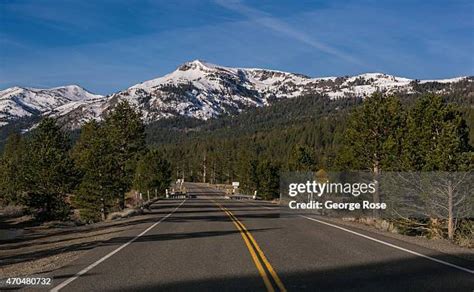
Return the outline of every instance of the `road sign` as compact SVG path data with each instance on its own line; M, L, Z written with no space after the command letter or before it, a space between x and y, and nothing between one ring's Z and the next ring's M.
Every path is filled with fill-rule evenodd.
M238 188L240 184L238 183L240 182L232 182L232 186L235 188Z

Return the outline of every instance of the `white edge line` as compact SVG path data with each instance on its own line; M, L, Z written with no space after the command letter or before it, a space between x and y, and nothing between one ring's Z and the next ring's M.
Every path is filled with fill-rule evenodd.
M306 219L311 220L323 224L342 230L361 237L389 246L396 249L401 250L406 252L441 264L470 273L470 274L474 274L474 270L473 270L456 265L439 259L422 254L390 243L380 240L371 237L351 230L343 227L313 218L302 215L299 215ZM244 203L256 206L263 208L275 210L275 208L272 208L255 204L248 202Z
M135 237L103 257L80 271L72 277L58 285L49 291L56 292L63 288L98 265L106 260L115 254L129 245L152 229L173 214L186 200L183 200L172 212L163 217L145 230Z
M473 270L456 265L439 259L422 254L402 247L377 239L371 237L336 225L313 218L302 215L300 215L301 217L326 225L342 230L361 237L377 242L408 253L419 256L432 261L466 272L474 275L474 270Z

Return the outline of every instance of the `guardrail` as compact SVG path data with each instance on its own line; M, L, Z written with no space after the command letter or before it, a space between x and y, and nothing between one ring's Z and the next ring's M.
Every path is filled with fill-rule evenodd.
M166 196L167 199L185 199L190 197L185 193L171 193Z
M230 196L226 196L230 199L237 200L256 200L257 198L253 196L247 195L232 195Z

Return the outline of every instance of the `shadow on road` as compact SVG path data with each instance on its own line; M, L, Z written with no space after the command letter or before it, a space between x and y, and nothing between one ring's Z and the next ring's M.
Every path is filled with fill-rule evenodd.
M70 251L79 251L92 249L101 246L114 245L118 246L127 242L134 238L136 236L128 236L126 237L117 237L103 241L92 241L90 242L73 244L66 247L61 247L19 254L3 257L0 261L0 267L12 264L31 261ZM176 240L180 240L211 237L231 235L239 232L237 229L236 230L191 232L187 233L167 233L151 235L143 235L134 242L152 242ZM270 229L252 229L248 231L253 233L266 231Z
M130 218L123 220L119 220L112 222L102 222L89 225L69 227L49 229L45 229L43 228L37 232L24 235L18 238L5 240L0 240L0 250L3 250L3 244L17 243L24 242L46 238L60 236L65 236L78 233L85 234L99 231L112 228L110 227L121 227L157 221L155 216L145 216L148 214L144 214L145 218L141 217ZM176 206L176 201L170 201L165 203L152 205L154 210L167 210L162 213L167 214ZM4 228L6 229L11 228L16 228L16 226L9 225ZM147 215L160 214L157 212L153 211Z
M289 272L280 270L277 271L288 291L421 291L464 291L471 292L474 286L474 277L466 272L456 270L442 265L434 264L420 257L411 257L409 258L376 263L345 266L342 262L340 267L326 268L309 271L297 271L299 267L294 267L294 271ZM170 283L159 283L159 274L147 284L135 284L131 282L125 287L120 287L125 291L236 291L256 291L255 286L245 286L262 280L255 276L240 276L223 278L190 280L182 280ZM437 258L444 260L443 255L439 254ZM108 292L117 290L104 290Z
M208 213L213 211L216 212L222 212L219 210L212 210L208 209L198 210L179 210L179 209L173 214L185 214L204 213ZM154 210L152 207L153 213L154 214L162 214L166 215L168 212L163 211L163 212L158 211L154 211ZM239 209L239 211L260 211L262 210L256 209Z

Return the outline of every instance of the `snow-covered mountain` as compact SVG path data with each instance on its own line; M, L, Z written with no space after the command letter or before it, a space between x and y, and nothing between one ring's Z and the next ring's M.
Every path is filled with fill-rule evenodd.
M0 127L18 119L47 114L52 111L64 105L77 102L84 103L94 100L103 99L103 96L90 93L86 90L76 85L65 86L48 89L42 89L18 87L13 87L0 91Z
M182 65L170 74L135 85L127 89L108 96L94 95L77 86L69 86L50 89L10 88L0 92L0 123L8 123L16 118L31 115L48 115L57 117L71 128L76 128L86 121L92 119L100 119L121 100L126 100L141 110L145 121L150 122L174 116L186 116L202 119L208 119L226 113L237 113L249 107L266 106L279 99L290 98L313 93L324 94L332 98L341 98L358 96L365 97L377 91L388 92L413 92L414 80L378 73L370 73L349 77L311 78L303 75L272 70L244 68L231 68L207 63L199 60L195 60ZM419 83L435 82L442 83L455 83L466 79L473 83L474 79L466 76L452 79L419 81Z

